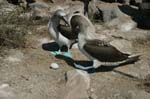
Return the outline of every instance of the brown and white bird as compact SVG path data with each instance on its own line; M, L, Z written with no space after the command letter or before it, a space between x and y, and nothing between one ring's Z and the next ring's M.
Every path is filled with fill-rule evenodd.
M66 15L67 17L67 15L64 10L60 9L56 10L54 14L48 24L49 32L49 33L51 36L59 46L60 50L58 51L53 52L54 55L61 54L61 51L64 51L69 53L65 53L65 55L71 57L71 54L69 52L69 48L70 48L72 44L76 42L77 36L72 33L71 27L69 27L69 19L67 19ZM61 19L62 20L67 24L65 25L60 24Z
M98 67L103 65L106 66L117 66L126 63L136 61L138 60L140 55L139 54L135 55L131 55L126 53L124 53L120 51L116 48L110 44L104 41L97 39L96 38L95 33L95 29L93 25L89 20L88 18L82 15L74 15L71 19L71 26L73 31L78 31L78 46L80 51L91 60L93 61L93 65L91 66L86 67L79 65L75 63L73 64L78 68L83 69L85 70L93 68L98 68Z

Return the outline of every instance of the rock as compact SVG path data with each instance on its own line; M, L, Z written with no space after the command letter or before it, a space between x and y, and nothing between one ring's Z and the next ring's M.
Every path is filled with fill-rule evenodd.
M133 41L138 40L140 42L139 40L147 40L150 35L149 32L142 30L136 29L138 30L134 29L136 30L133 30L129 32L122 32L118 31L117 33L117 31L109 33L111 34L109 35L115 38L122 39L123 39L133 42Z
M35 8L39 9L37 8L42 9L50 7L46 4L47 3L42 2L37 2L29 4L30 8L33 9L37 9Z
M63 9L67 14L68 19L72 18L71 17L74 13L75 12L84 13L84 7L83 3L78 1L73 1L75 2L68 2L65 4L61 4L54 6L51 7L50 10L51 13L49 14L53 15L56 10L59 9Z
M80 70L70 70L72 71L68 71L67 74L67 81L66 85L64 89L65 89L63 94L63 98L61 99L89 99L88 91L90 87L90 78L87 72Z
M128 91L128 95L130 98L131 99L150 99L150 94L144 91L136 90L134 91Z
M30 7L32 12L32 16L35 17L44 18L45 16L45 18L49 17L49 5L47 3L41 2L37 2L29 4L29 8Z
M81 1L83 2L79 2L83 4L82 6L84 15L90 18L91 20L93 18L94 14L96 11L97 0L71 0L75 2L77 1Z
M98 5L98 9L100 17L99 19L102 19L102 21L107 22L111 21L111 20L120 16L121 16L121 13L118 7L119 4L117 3L110 4L106 3L102 3Z
M56 63L52 63L50 67L53 69L58 69L60 66Z
M84 13L84 7L83 3L82 3L78 1L74 1L76 2L71 3L73 2L68 3L69 6L66 7L66 12L70 13L71 14L77 11L81 12L79 13Z
M7 3L7 0L0 0L0 4L5 3Z
M24 58L25 58L23 53L19 50L16 50L13 49L9 50L8 56L3 60L9 62L13 63L22 62Z
M128 21L124 23L121 25L122 24L118 25L119 30L123 31L121 32L126 32L130 31L135 28L137 27L137 23L132 20L128 20Z
M0 99L14 99L14 94L12 90L8 84L3 84L1 85L0 86Z
M109 43L114 46L119 50L122 52L126 53L131 54L133 48L132 43L132 42L122 39L123 40L114 40Z
M133 21L131 17L127 16L121 16L121 17L114 19L106 23L106 26L118 29L119 30L122 32L128 32L132 30L137 27L137 23L134 21Z

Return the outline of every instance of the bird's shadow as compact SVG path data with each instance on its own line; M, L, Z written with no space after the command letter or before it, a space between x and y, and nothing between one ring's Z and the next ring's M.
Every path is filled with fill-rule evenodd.
M133 79L137 79L138 81L138 78L132 75L125 73L124 73L120 71L115 70L115 68L125 66L128 64L132 64L137 61L132 61L127 63L126 63L118 65L119 66L100 66L99 68L95 69L94 68L92 69L84 70L86 71L90 74L94 73L103 72L107 72L114 71L114 72L119 74ZM93 65L93 62L91 61L80 60L79 62L79 60L75 60L71 58L63 56L64 55L56 55L55 57L59 59L61 59L65 61L68 65L73 67L77 69L79 69L74 66L74 63L78 64L82 66L88 66L86 67L91 66ZM47 51L58 51L59 49L59 47L57 43L56 42L52 42L50 43L46 43L42 44L42 48Z
M115 69L116 68L120 67L125 66L128 64L132 64L136 62L138 60L134 61L130 61L127 63L121 64L117 66L100 66L100 67L96 69L92 68L94 69L83 70L86 71L90 74L101 72L108 72L112 71L116 73L124 76L135 80L137 80L141 79L133 75L122 72ZM80 68L76 68L74 65L74 63L84 66L90 66L94 63L91 61L84 61L80 60L82 61L73 60L72 58L66 57L62 55L59 55L55 56L56 58L61 59L65 61L66 61L67 64L77 69L78 69Z
M78 64L85 67L92 66L93 64L93 62L92 61L80 60L75 60L71 58L63 56L64 55L59 55L55 56L56 58L64 60L68 65L73 67L76 68L74 65L74 63ZM109 72L114 70L115 68L125 66L128 64L132 64L138 60L134 61L130 61L116 66L100 66L100 67L95 69L93 67L93 69L89 69L84 71L86 71L90 73L91 72L93 72L93 70L94 69L94 70L94 72Z
M42 49L46 51L58 51L59 49L59 45L55 42L49 42L51 43L46 43L42 44Z

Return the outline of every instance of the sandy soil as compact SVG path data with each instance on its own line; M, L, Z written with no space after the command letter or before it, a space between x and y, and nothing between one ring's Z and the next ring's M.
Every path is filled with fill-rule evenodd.
M65 72L66 72L75 68L68 64L65 60L57 58L50 54L50 52L43 49L42 45L47 43L51 40L47 34L47 32L43 33L33 34L28 34L28 42L26 42L31 44L26 48L21 50L19 49L14 49L8 50L8 55L3 58L0 67L0 85L4 84L8 84L8 88L11 92L12 96L8 96L11 97L15 96L15 99L59 99L59 94L61 87L65 84L65 80L64 76ZM133 95L129 95L133 92L144 90L149 88L149 85L142 87L144 85L143 80L150 71L149 70L150 63L149 59L150 55L150 51L149 53L150 48L147 44L144 45L137 42L135 43L134 44L134 50L138 52L143 52L145 53L141 56L139 61L134 64L131 64L123 66L116 68L112 68L102 67L97 70L96 73L90 75L91 79L91 89L94 95L96 95L97 99L131 99L129 98ZM86 57L81 54L78 50L78 49L75 48L71 50L75 60L86 60ZM50 68L51 63L55 62L61 66L58 70L54 70ZM69 62L71 63L70 59L69 61Z

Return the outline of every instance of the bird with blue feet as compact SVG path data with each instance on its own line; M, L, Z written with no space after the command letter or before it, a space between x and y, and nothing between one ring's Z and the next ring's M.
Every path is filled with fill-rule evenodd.
M50 53L54 55L54 56L58 55L62 55L66 57L72 58L72 54L71 54L70 50L73 44L77 42L77 36L76 34L72 32L72 28L69 26L70 22L69 23L70 19L69 21L70 18L67 17L67 15L63 9L59 9L55 11L54 14L50 20L48 24L48 28L50 36L53 38L58 45L59 46L59 50L57 51L51 51ZM62 24L59 22L63 21L66 24Z

